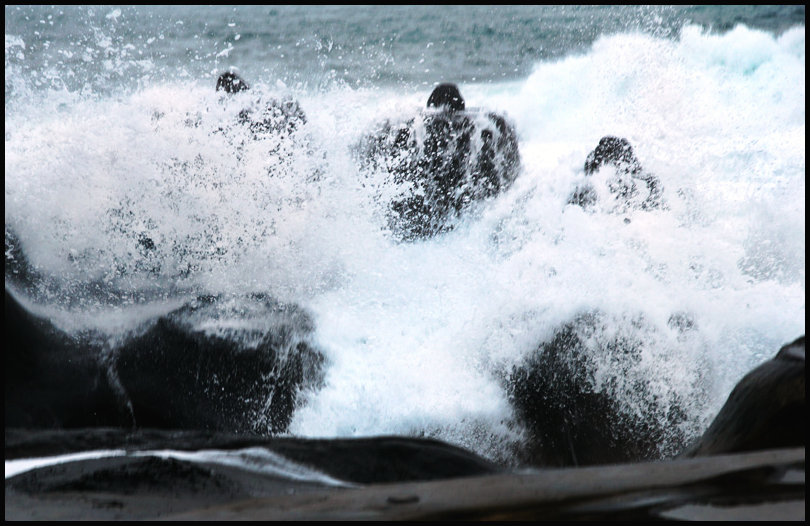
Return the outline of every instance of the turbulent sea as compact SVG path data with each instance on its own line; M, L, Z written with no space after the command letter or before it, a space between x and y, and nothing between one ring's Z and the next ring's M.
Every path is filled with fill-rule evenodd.
M437 438L506 463L524 434L503 379L562 326L586 312L603 313L586 346L593 355L592 389L609 392L631 416L677 404L682 436L696 437L705 429L739 378L805 332L805 11L803 6L495 6L183 6L161 7L5 6L5 184L6 286L30 312L49 319L66 334L98 334L110 354L153 321L201 297L223 298L218 310L184 320L193 331L236 340L245 347L266 328L251 299L260 294L305 312L306 342L323 355L322 375L299 392L285 435L334 438L392 435ZM497 112L515 126L521 167L512 187L469 208L450 231L404 242L390 232L385 215L392 184L381 171L361 170L357 145L382 121L417 115L438 82L456 82L468 106ZM661 180L665 206L657 210L617 209L605 198L588 210L568 203L588 154L605 134L628 138L643 167ZM292 140L251 140L232 125L243 105L261 97L298 100L307 121ZM637 342L638 359L628 368L598 354L615 340ZM214 90L219 73L231 70L251 85L249 93L227 98ZM272 434L266 415L252 415L254 432ZM16 263L25 254L24 277Z

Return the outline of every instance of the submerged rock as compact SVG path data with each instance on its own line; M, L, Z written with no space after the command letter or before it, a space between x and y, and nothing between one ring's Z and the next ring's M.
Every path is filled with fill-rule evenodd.
M388 183L395 186L399 192L387 205L388 228L399 239L410 240L431 236L452 229L454 220L475 204L499 194L509 188L517 176L520 163L517 135L514 128L503 116L484 110L466 108L464 100L454 84L442 84L434 90L428 101L426 110L404 122L386 121L374 132L363 139L357 149L361 166L366 172L383 171Z
M782 347L775 357L749 372L734 388L723 407L705 432L683 455L690 457L780 448L806 447L805 364L805 339L803 335L793 342Z
M312 328L308 315L296 306L282 304L264 296L240 297L235 307L223 298L204 298L149 322L114 348L96 333L69 334L55 327L49 320L32 314L6 289L5 304L6 341L5 350L6 373L5 400L6 427L67 428L94 426L235 431L242 432L281 432L286 430L303 389L317 388L322 377L323 355L307 341ZM239 308L250 324L220 332L208 330L224 319L229 308Z

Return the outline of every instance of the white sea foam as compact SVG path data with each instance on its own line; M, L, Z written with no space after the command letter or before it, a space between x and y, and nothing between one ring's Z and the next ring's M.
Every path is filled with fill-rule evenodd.
M37 457L9 460L5 460L5 478L7 479L29 471L49 466L57 465L71 462L104 458L108 458L122 456L127 453L123 450L96 450L46 457Z
M402 93L387 89L299 91L256 83L254 90L225 101L208 86L161 84L120 96L103 98L58 92L42 93L6 112L6 225L15 231L33 265L60 285L40 292L40 299L83 311L113 308L105 294L80 295L81 284L98 283L113 296L158 289L198 293L266 293L308 309L315 316L315 340L329 358L324 389L308 394L292 420L291 433L303 436L354 436L391 433L435 435L491 456L515 437L501 376L579 312L601 310L616 330L625 330L639 314L648 322L642 362L633 374L650 374L663 401L675 394L700 395L686 411L697 429L712 416L739 377L805 331L805 102L804 27L778 36L742 27L718 36L687 26L677 41L626 33L601 37L587 52L538 65L527 79L508 83L459 86L469 105L503 112L519 130L522 171L511 190L472 211L454 231L429 240L399 244L384 232L383 178L360 173L351 148L382 119L404 117L421 109L429 92ZM667 210L615 212L604 198L592 212L565 203L582 175L585 156L607 134L628 137L644 167L662 180ZM292 142L252 141L234 116L260 94L269 97L296 96L309 120ZM697 328L686 337L666 324L673 313L689 313ZM98 317L101 330L120 331L122 323ZM155 242L154 251L138 245L141 233ZM695 387L696 379L708 369L712 382Z

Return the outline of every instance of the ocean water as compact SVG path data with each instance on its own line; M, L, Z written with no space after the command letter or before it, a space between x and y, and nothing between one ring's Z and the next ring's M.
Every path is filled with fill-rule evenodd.
M469 6L275 6L161 7L5 6L5 223L40 278L20 290L28 307L73 333L91 329L120 340L142 323L205 293L234 296L259 292L300 306L312 314L314 342L327 358L323 386L303 394L288 434L306 437L342 437L393 434L436 437L500 460L522 437L503 385L503 375L578 314L600 310L605 320L593 342L628 333L642 342L640 361L628 373L606 359L594 375L597 388L616 376L646 380L652 401L618 389L629 413L679 401L690 437L703 430L742 375L805 332L805 30L803 6L505 7ZM518 132L522 168L512 188L470 210L452 231L416 242L400 242L387 230L384 213L390 191L383 174L360 171L355 147L380 121L416 115L438 82L456 82L470 107L486 108L505 116ZM590 211L566 203L583 176L583 161L604 134L627 137L644 167L662 181L666 208L650 211L615 209L606 198ZM230 128L234 116L255 98L296 98L308 120L290 141L253 141ZM234 69L252 86L250 91L227 99L214 91L217 75ZM232 314L200 322L200 330L223 333L253 322ZM678 331L672 316L689 318L692 330ZM144 251L144 234L155 244Z

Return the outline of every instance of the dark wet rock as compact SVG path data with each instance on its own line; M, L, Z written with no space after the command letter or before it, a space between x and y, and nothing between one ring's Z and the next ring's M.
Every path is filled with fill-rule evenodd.
M340 481L362 484L431 480L496 473L504 470L493 463L461 448L433 439L389 436L337 439L314 439L287 437L274 437L218 432L147 429L136 430L95 428L57 431L17 429L6 429L6 459L56 455L92 450L125 450L135 452L172 450L189 452L211 450L238 452L250 448L261 448L281 456L291 462L314 469Z
M218 77L216 87L216 91L224 91L229 94L249 90L249 85L238 75L232 72L225 72Z
M290 134L306 124L307 120L304 112L297 101L289 99L283 100L258 98L239 113L237 119L239 123L248 126L255 139L272 134ZM223 91L229 95L251 90L249 84L234 72L225 72L218 77L215 91Z
M299 308L258 295L247 298L201 298L171 313L155 318L114 348L97 334L89 333L74 335L56 328L52 322L25 309L7 288L5 299L6 344L4 349L6 370L5 401L6 427L67 428L94 426L123 426L275 433L286 430L303 389L316 389L323 376L323 355L307 341L312 329L311 319ZM212 333L203 327L233 314L235 308L244 328Z
M315 466L341 480L364 484L393 482L411 480L436 480L464 476L474 476L498 472L502 469L489 461L461 448L437 440L390 436L351 439L311 440L292 439L275 441L274 450L286 457L303 464Z
M131 421L128 413L109 378L107 367L102 363L100 346L84 335L68 335L48 320L31 313L5 288L4 307L5 416L5 427L82 427L98 425L128 425Z
M152 430L95 437L98 429L62 432L63 437L86 435L76 440L86 444L96 438L113 448L127 448L130 455L82 460L43 467L5 479L5 520L122 520L153 519L186 520L555 520L804 519L804 448L665 461L580 468L513 472L502 470L465 451L436 441L396 437L326 440L252 437ZM166 444L197 449L272 452L299 465L309 474L328 474L339 481L354 476L354 485L338 484L315 477L289 477L259 464L237 466L213 460L195 461L146 453L165 449ZM6 440L14 453L28 449L24 445L51 442L42 432L6 431Z
M205 298L162 317L140 335L133 338L116 351L115 372L129 399L137 427L272 432L283 432L289 424L300 389L315 388L322 377L323 356L308 343L307 338L312 329L310 318L298 307L278 303L269 298L259 296L249 305L258 311L248 315L263 317L261 327L234 333L213 334L195 326L199 321L216 320L222 315L218 298ZM244 308L244 298L239 298L239 308Z
M634 174L641 172L641 167L633 151L632 147L627 139L610 136L604 136L599 142L595 149L590 153L586 159L584 169L586 175L591 175L604 165L613 165L619 170L625 173Z
M42 494L62 492L113 492L125 494L171 489L174 494L187 493L195 494L208 493L212 490L222 491L228 480L223 476L211 473L209 468L170 458L145 457L143 458L110 458L86 461L80 474L65 466L52 467L35 474L23 474L11 483L14 489L26 493L37 493Z
M803 335L793 342L782 347L775 357L759 366L746 375L734 388L723 407L703 435L685 452L684 456L698 456L791 447L806 447L805 364L805 339Z
M651 388L645 371L638 369L644 344L644 336L650 329L641 317L631 320L627 330L607 330L606 323L616 324L602 313L594 312L581 315L560 327L549 340L543 343L510 373L506 382L509 399L515 409L518 420L526 429L529 438L522 454L526 463L537 466L565 466L588 465L655 459L675 454L681 450L686 440L683 423L687 419L677 399L662 402Z
M6 428L6 460L96 450L126 450L128 454L102 458L90 458L46 466L23 472L6 479L6 519L46 519L55 517L92 518L153 518L184 511L260 497L288 498L325 490L344 491L359 484L386 484L444 480L461 477L480 477L504 472L501 468L474 454L437 440L390 436L349 439L310 439L193 431L156 430L90 429L40 431ZM204 452L209 455L193 459L184 453Z
M409 240L427 237L453 229L455 220L473 206L508 189L517 177L520 163L517 135L513 126L503 116L480 109L467 109L457 87L451 84L443 84L436 88L428 100L428 109L418 115L403 122L385 121L376 131L365 137L357 147L357 153L362 169L367 172L383 172L387 178L386 184L394 186L399 193L387 205L388 227L396 238Z
M658 178L643 169L627 139L610 136L604 136L595 148L587 157L584 166L585 176L592 176L605 166L611 166L616 173L607 180L608 190L617 202L621 212L631 207L646 210L661 208L663 204L663 188ZM598 199L598 193L590 182L586 182L575 189L569 200L569 204L575 204L586 208L594 205ZM645 184L645 190L640 190L637 181Z
M445 109L449 111L463 111L465 108L465 102L457 86L451 83L443 83L436 87L431 94L427 102L427 108Z
M231 502L277 494L301 493L324 486L291 481L283 485L273 478L254 473L232 469L225 466L214 469L209 465L153 456L119 456L58 464L23 473L6 481L6 520L91 520L95 519L118 520L124 518L132 520L151 519L196 508L202 503L206 506L222 505Z

